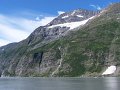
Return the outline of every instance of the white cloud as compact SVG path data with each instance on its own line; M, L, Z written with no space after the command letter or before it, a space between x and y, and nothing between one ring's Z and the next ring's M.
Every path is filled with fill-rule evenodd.
M59 16L60 15L66 12L62 11L58 11Z
M99 10L103 9L98 5L95 5L91 4L90 6L98 10Z
M38 27L41 26L45 25L55 18L56 17L43 17L41 20L39 17L39 21L37 17L36 16L37 20L32 20L24 18L18 17L12 17L8 16L10 17L0 14L0 46L7 44L11 42L17 42L22 40L28 37L31 32Z
M109 2L110 5L114 4L112 3L114 2Z
M39 21L40 19L40 17L36 17L36 20Z
M48 23L54 19L56 17L43 17L45 18L41 19L41 22L40 20L41 25L44 25Z
M0 39L0 46L7 45L5 44L11 43L9 41L2 39Z

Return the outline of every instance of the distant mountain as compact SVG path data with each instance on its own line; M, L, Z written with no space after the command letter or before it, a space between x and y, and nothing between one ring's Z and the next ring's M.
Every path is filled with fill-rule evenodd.
M56 76L60 77L67 76L75 77L76 76L100 76L104 74L110 74L114 76L119 76L120 74L120 49L119 51L120 45L120 3L115 3L117 4L113 4L106 8L100 11L92 11L81 9L76 10L69 12L64 13L59 16L49 23L47 25L38 27L33 33L31 33L29 37L22 41L21 42L9 44L5 46L0 47L0 75L3 76L50 76L48 77L53 76L52 77Z

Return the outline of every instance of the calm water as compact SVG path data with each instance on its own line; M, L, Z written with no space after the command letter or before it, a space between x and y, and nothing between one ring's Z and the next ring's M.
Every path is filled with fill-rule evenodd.
M0 78L0 90L120 90L120 78L112 77L108 77L110 78Z

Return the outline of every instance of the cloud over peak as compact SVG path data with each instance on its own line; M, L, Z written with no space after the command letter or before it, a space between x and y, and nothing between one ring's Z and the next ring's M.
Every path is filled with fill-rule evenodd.
M91 4L90 6L94 8L94 9L101 10L102 8L98 5Z
M58 15L60 15L66 12L62 11L58 11Z
M46 25L48 23L54 19L56 17L50 16L45 16L41 18L37 17L35 18L37 19L31 20L33 19L29 19L22 17L16 17L18 16L14 17L8 16L0 14L0 46L5 45L11 42L18 42L28 37L31 32L33 32L33 29L34 31L37 27Z

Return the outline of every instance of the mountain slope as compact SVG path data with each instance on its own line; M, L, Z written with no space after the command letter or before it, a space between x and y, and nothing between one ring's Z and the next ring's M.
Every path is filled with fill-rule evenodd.
M118 76L120 74L119 72L120 64L119 57L120 59L120 54L119 50L120 46L119 39L120 41L120 12L119 7L120 9L120 3L117 3L112 5L105 9L100 12L96 12L84 10L76 10L71 12L65 13L59 16L51 22L45 26L42 26L38 28L26 39L18 43L10 44L6 46L0 47L0 69L1 75L8 76L82 76L80 75L89 76L95 76L102 75L102 72L109 66L113 65L117 66L117 70L114 75ZM89 20L82 25L78 25L78 26L71 29L70 26L74 24L72 23L81 22L85 20ZM69 23L68 25L65 23Z

